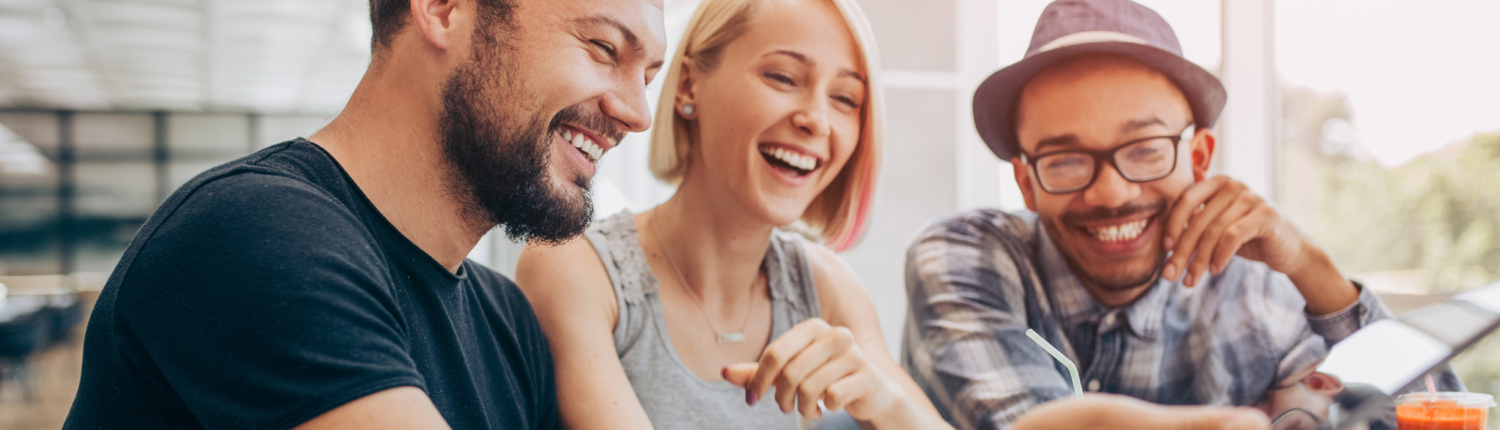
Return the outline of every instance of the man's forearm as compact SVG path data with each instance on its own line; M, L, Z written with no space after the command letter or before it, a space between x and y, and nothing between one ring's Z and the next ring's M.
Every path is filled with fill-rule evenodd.
M1307 312L1313 315L1328 315L1347 308L1359 300L1359 291L1337 268L1330 257L1321 249L1313 248L1296 272L1286 274L1305 299L1307 306Z

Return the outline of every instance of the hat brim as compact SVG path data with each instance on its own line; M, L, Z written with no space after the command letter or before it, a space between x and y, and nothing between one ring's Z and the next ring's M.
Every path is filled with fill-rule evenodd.
M1215 123L1227 100L1225 89L1217 77L1206 70L1174 53L1148 45L1126 42L1095 42L1064 47L1030 56L992 74L976 90L973 102L973 113L977 130L989 148L1001 159L1007 161L1019 154L1019 145L1014 127L1014 118L1021 90L1034 75L1052 65L1077 56L1093 54L1116 54L1130 57L1160 72L1176 84L1188 101L1198 128L1210 128Z

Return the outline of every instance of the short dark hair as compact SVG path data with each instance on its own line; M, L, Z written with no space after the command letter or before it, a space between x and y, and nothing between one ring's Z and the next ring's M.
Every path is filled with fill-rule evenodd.
M405 24L410 11L410 0L369 0L370 18L372 26L372 52L378 51L383 47L388 47ZM510 23L510 19L514 10L515 0L478 0L481 23L488 25L499 23Z

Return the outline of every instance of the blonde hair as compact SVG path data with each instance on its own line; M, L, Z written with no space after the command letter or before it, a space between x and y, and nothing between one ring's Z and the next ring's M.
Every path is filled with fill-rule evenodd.
M857 5L851 0L829 0L835 5L855 39L865 69L867 98L862 108L860 138L849 161L830 184L809 205L801 217L801 222L817 231L827 245L839 252L855 245L867 226L879 167L884 128L883 118L884 108L878 55L870 25ZM692 124L675 110L683 60L689 58L697 69L708 71L716 67L723 49L728 43L748 32L757 0L703 0L691 19L668 68L652 129L649 158L649 166L655 177L668 183L677 184L682 180L690 157Z

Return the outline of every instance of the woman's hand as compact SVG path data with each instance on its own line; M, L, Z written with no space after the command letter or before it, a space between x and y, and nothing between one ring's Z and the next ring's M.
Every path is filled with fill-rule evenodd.
M905 392L881 372L866 358L849 329L830 325L821 319L813 318L800 323L768 345L757 363L742 363L726 366L722 372L728 382L745 388L747 403L754 405L774 384L776 401L784 412L790 413L795 407L805 418L818 419L822 414L817 402L830 410L844 409L856 420L866 422L877 419L881 413L902 409L891 407L907 401Z

